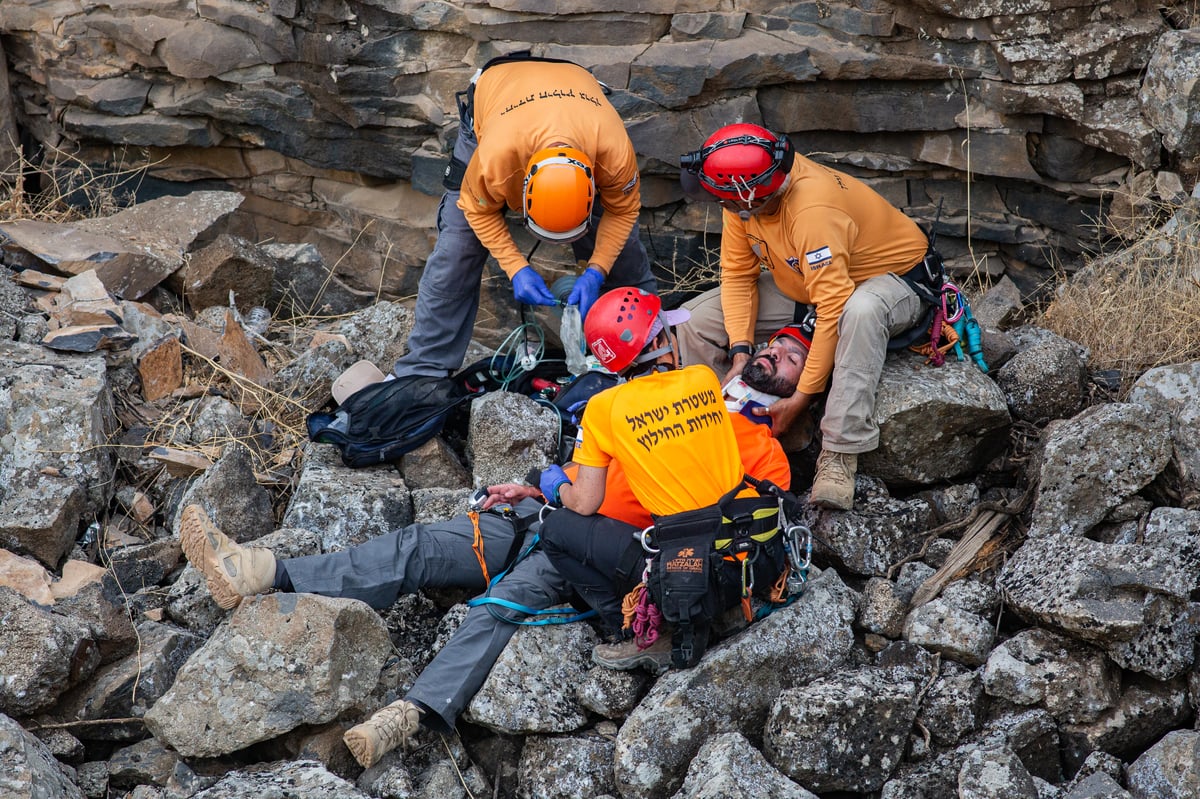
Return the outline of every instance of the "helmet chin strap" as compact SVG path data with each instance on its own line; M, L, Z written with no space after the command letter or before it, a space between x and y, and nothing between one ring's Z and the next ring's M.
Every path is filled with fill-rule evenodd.
M662 326L662 330L666 335L667 345L650 351L642 352L632 363L637 364L651 363L666 354L671 353L677 367L680 363L680 359L675 338L672 334L672 328L667 322L665 315L659 310L658 319Z

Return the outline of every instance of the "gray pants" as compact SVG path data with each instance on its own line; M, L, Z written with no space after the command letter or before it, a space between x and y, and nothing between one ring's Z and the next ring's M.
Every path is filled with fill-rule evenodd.
M517 625L497 618L493 614L519 619L522 615L493 605L472 607L450 639L418 677L406 697L425 711L422 723L431 729L445 733L452 731L459 716L483 684L497 659L517 629ZM490 595L539 610L563 603L571 596L571 587L554 569L545 553L538 549L526 556L493 587Z
M473 548L474 530L469 518L465 515L431 525L413 524L341 551L281 560L294 591L361 600L376 609L387 609L401 595L414 593L422 588L455 587L482 591L485 587L484 577ZM479 518L485 560L490 575L496 576L504 567L515 536L513 523L492 513L482 513ZM536 513L538 503L526 499L519 508Z
M848 300L838 321L838 342L821 426L824 450L857 454L871 451L878 447L879 433L874 416L876 393L887 352L888 340L920 323L926 308L912 289L899 277L890 273L871 278L858 285ZM706 363L722 378L731 366L727 353L728 343L718 289L713 289L684 304L692 313L690 320L677 328L683 363ZM793 322L796 303L777 289L771 274L764 272L758 282L759 302L754 341L762 342L780 328Z
M399 377L411 375L444 376L460 369L472 336L479 305L480 286L489 253L476 236L457 205L460 192L452 189L444 195L440 203L437 221L438 234L434 249L427 261L419 283L413 329L408 340L409 351L397 361L392 371ZM657 290L646 251L640 240L640 226L635 223L602 288L602 292L616 287L631 286L653 292ZM472 125L460 115L460 126L452 157L467 164L478 146ZM576 261L590 260L595 244L596 221L602 210L598 201L594 206L593 221L586 234L571 244Z
M472 547L475 532L469 518L464 515L432 525L413 524L343 551L281 560L295 591L359 599L377 609L388 608L402 594L409 594L426 587L459 587L483 592L487 586ZM415 682L407 697L427 710L423 724L442 733L452 731L459 715L482 685L495 662L518 626L494 617L487 607L475 607ZM493 588L490 595L537 610L560 604L571 596L571 588L555 571L544 553L536 549L515 566ZM514 537L514 525L492 513L481 513L479 520L489 574L493 579L503 571ZM535 514L542 503L526 499L517 506L523 515ZM522 614L492 606L499 616L520 619ZM522 551L538 528L536 521L521 544Z

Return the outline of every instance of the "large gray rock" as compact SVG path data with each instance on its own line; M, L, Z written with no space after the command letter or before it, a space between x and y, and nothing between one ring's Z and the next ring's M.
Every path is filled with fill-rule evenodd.
M693 759L683 784L672 799L817 799L814 795L782 774L740 733L731 732L714 736L708 740Z
M1052 632L1034 628L1022 631L993 649L983 670L983 685L989 695L999 697L1018 705L1042 705L1057 718L1068 723L1093 721L1104 711L1116 704L1120 694L1120 670L1097 649Z
M145 713L147 728L159 739L186 757L208 757L226 754L282 734L304 724L325 724L366 697L375 686L391 644L382 621L368 606L355 600L326 598L307 594L274 594L243 600L228 621L184 665L170 689Z
M1171 455L1170 419L1147 414L1143 406L1125 403L1093 406L1074 417L1049 426L1046 432L1038 488L1029 535L1033 537L1062 533L1083 536L1113 509L1150 483L1165 467Z
M1136 680L1129 684L1117 704L1092 723L1063 725L1061 729L1062 743L1061 757L1067 771L1075 770L1092 752L1103 751L1111 753L1127 761L1133 758L1171 731L1179 728L1194 712L1188 703L1186 690L1182 680L1165 681Z
M575 688L590 667L591 648L598 642L590 627L584 623L520 628L496 662L486 680L465 710L464 719L504 734L561 733L577 730L587 723L587 714L577 697Z
M310 761L282 761L255 767L234 771L225 775L214 785L194 795L194 799L242 799L249 796L286 796L290 799L325 799L334 795L342 799L369 799L369 795L357 789L354 784L330 772L321 764Z
M98 649L87 625L72 618L63 616L30 602L11 588L0 586L0 617L3 621L3 632L0 638L0 672L6 676L0 683L0 713L21 717L29 715L52 706L63 693L93 673L101 660Z
M1010 419L1003 395L994 383L968 360L960 362L951 357L940 367L926 366L918 356L907 353L886 360L877 393L874 417L880 431L879 448L860 457L860 470L885 481L908 485L946 481L976 471L994 457L1006 443Z
M1162 136L1163 147L1174 153L1195 152L1200 146L1200 121L1196 114L1196 100L1200 95L1200 34L1194 30L1165 31L1154 44L1139 95L1141 110L1147 120Z
M1014 331L1011 336L1019 351L996 372L995 379L1013 416L1021 420L1042 424L1049 420L1071 417L1080 411L1086 399L1088 350L1075 343L1040 328L1025 327Z
M0 359L6 366L0 373L0 546L34 557L52 569L70 549L84 518L108 504L114 490L114 459L107 438L116 427L104 357L98 354L74 355L56 353L41 347L0 340Z
M615 790L612 767L615 744L612 738L599 734L586 735L548 736L529 736L522 750L518 773L519 789L522 795L550 799L571 799L575 797L593 797L611 793Z
M474 487L513 482L524 483L528 474L534 470L540 471L555 461L561 433L561 422L556 411L539 404L529 397L511 391L494 391L472 402L468 436L468 455L471 460Z
M1135 545L1106 544L1062 534L1029 539L1004 566L997 581L1011 608L1021 616L1101 647L1118 665L1166 680L1191 666L1193 626L1187 615L1189 593L1196 587L1199 550L1194 542L1195 529L1182 536Z
M968 755L959 772L958 799L1038 799L1039 795L1033 779L1019 758L1006 745L1001 747L976 749Z
M97 217L66 225L27 219L0 225L0 236L48 264L71 275L94 269L108 291L122 298L138 300L184 264L185 257L196 238L238 207L244 199L239 193L224 191L197 191L182 197L162 197L132 206L107 217Z
M1193 730L1178 730L1169 733L1136 759L1128 768L1128 784L1131 794L1137 799L1179 799L1200 795L1200 733Z
M812 506L805 506L803 521L812 529L818 557L831 557L838 566L861 575L885 575L891 566L918 552L923 544L934 514L933 507L924 499L916 496L902 500L891 497L878 480L860 473L856 478L855 508L847 512L827 512Z
M618 786L625 796L667 797L680 786L686 766L709 737L730 731L754 736L764 723L770 707L782 689L805 683L842 667L849 657L852 640L851 624L855 610L854 595L831 569L809 583L802 598L707 652L696 668L671 672L661 678L624 723L618 736L615 767Z
M3 787L5 796L17 799L83 799L84 795L64 766L56 759L51 751L45 744L6 715L0 714L0 764L3 768Z
M1154 417L1169 418L1173 450L1169 464L1159 480L1162 490L1170 499L1170 503L1179 507L1200 508L1200 361L1186 364L1163 366L1148 370L1135 383L1128 396L1128 402L1144 405Z
M343 549L411 523L412 518L411 496L399 473L389 466L348 469L342 464L336 449L329 445L310 443L305 449L304 467L282 521L283 526L312 530L320 535L323 550Z
M804 686L784 690L776 700L767 721L764 737L765 755L780 771L806 788L819 793L834 791L868 792L880 789L900 762L917 711L920 686L913 674L899 674L889 669L865 668L821 677Z

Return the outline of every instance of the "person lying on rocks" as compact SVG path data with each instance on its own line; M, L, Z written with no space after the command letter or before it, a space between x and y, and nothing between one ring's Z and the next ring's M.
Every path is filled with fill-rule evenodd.
M658 297L628 288L604 294L585 323L585 338L592 353L606 367L627 380L591 398L580 422L573 460L580 465L575 481L548 468L541 487L548 500L565 508L549 515L542 527L542 546L554 567L598 614L608 641L593 648L593 661L610 668L627 669L644 666L658 672L672 665L694 665L705 645L683 644L684 657L674 655L672 636L663 634L628 636L622 599L642 583L648 555L638 534L645 528L605 515L607 472L619 463L639 504L653 516L656 531L694 510L713 509L726 496L758 495L752 488L738 494L747 474L787 489L791 471L781 447L773 438L755 452L761 456L751 465L737 433L737 415L730 415L723 399L724 392L712 371L704 366L681 367L672 325L687 320L687 310L663 312ZM803 341L791 334L776 335L749 371L771 377L766 391L790 393L808 355ZM763 571L761 585L775 582L783 567L781 540L778 564L757 558L746 568ZM712 547L713 525L692 515L687 521L688 533ZM696 565L708 560L708 549L683 549ZM724 590L713 600L729 609L748 596L742 593L730 604ZM764 406L754 418L768 419Z
M437 586L483 590L487 583L475 545L474 525L468 513L437 524L414 524L343 551L286 559L277 558L267 549L236 544L213 524L198 505L184 509L180 533L188 560L203 572L215 600L224 608L233 608L245 597L276 590L358 598L379 610L390 606L400 594ZM477 692L513 633L523 614L493 604L472 607L454 634L421 674L404 698L391 704L345 734L346 744L363 767L369 767L423 726L438 732L451 733L459 715ZM573 596L572 586L557 574L543 550L535 548L490 588L489 596L539 610L561 604ZM743 376L748 386L767 395L793 384L803 365L803 338L796 334L794 340L780 334L758 355ZM767 427L739 414L733 418L744 471L762 474L786 487L789 473L786 458ZM635 499L619 460L608 467L601 514L639 530L653 523L649 514ZM481 512L478 516L488 574L500 574L517 545L526 540L501 513ZM529 535L541 530L537 514L544 505L540 489L518 484L489 485L483 511L509 506L523 518L532 518ZM568 464L563 473L574 478L578 467Z

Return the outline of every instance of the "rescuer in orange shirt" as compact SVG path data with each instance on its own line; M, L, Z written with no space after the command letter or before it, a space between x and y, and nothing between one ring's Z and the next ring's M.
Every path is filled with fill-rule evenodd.
M408 352L392 369L397 377L416 375L444 376L460 368L473 333L484 266L490 253L511 281L515 300L530 305L555 305L559 301L512 239L505 213L520 213L525 228L540 241L570 243L576 261L588 264L571 288L564 302L578 307L583 318L602 290L625 285L656 290L647 255L639 239L640 182L635 152L621 119L606 97L606 88L585 69L570 62L532 58L525 52L493 59L476 74L467 90L459 93L460 129L443 183L447 190L438 209L438 238L421 276Z
M776 329L802 317L808 304L815 306L816 321L810 354L794 395L770 406L775 435L781 435L821 392L828 390L821 427L823 442L809 501L820 506L848 511L853 505L857 455L877 448L880 433L873 419L876 393L890 339L918 327L929 308L921 293L940 287L941 260L918 225L862 181L795 154L788 140L756 125L741 123L720 128L699 149L682 157L684 188L694 195L697 185L723 207L719 287L685 304L692 318L678 329L684 362L709 364L718 374L738 374L749 359L753 344Z

